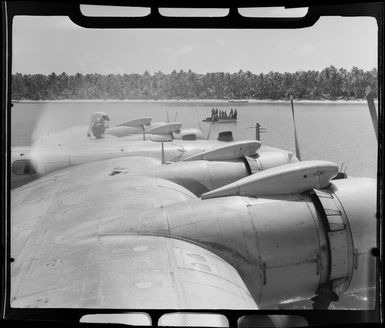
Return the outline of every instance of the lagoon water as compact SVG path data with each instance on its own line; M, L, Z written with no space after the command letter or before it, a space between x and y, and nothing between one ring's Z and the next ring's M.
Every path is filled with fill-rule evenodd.
M201 121L206 117L211 115L211 107L226 110L228 114L231 108L236 108L238 112L238 119L237 123L214 124L211 129L210 139L215 139L220 131L231 130L236 140L255 139L255 125L257 121L268 130L261 135L261 142L267 145L294 151L294 136L290 102L268 102L230 103L226 101L89 101L69 102L15 102L11 112L11 146L31 145L33 138L48 132L58 131L74 125L88 125L90 114L96 111L104 111L108 113L111 119L111 125L121 123L139 117L147 116L152 117L152 122L163 121L175 121L182 122L185 128L193 127L201 129L207 137L211 123ZM302 158L303 160L317 159L333 161L339 165L344 164L347 174L351 176L359 176L376 177L377 165L377 144L366 102L352 103L296 102L295 107L296 123Z

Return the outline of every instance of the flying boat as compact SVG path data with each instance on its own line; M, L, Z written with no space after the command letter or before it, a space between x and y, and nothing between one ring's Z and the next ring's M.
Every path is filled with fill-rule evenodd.
M368 289L375 285L375 260L370 251L376 247L376 180L368 178L340 177L337 164L327 161L302 161L296 137L296 153L262 145L258 140L224 142L219 140L135 140L106 133L106 138L63 141L61 133L53 134L27 150L13 149L12 170L22 176L35 175L35 180L13 189L11 193L11 255L14 260L11 264L11 306L17 308L31 307L37 308L152 309L268 309L299 300L310 300L314 309L325 309L345 295Z

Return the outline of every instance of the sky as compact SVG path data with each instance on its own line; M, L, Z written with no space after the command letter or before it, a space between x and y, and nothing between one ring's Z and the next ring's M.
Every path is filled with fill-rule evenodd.
M250 71L255 74L266 73L270 71L285 72L293 72L301 70L320 70L331 65L348 69L354 66L367 70L377 67L377 26L374 18L360 17L323 17L312 27L303 29L255 30L232 29L226 30L162 29L85 29L74 24L69 18L60 16L44 17L19 16L14 18L13 33L13 73L34 74L66 73L70 74L81 73L118 74L143 73L147 70L152 74L158 71L169 73L174 70L191 70L197 73Z

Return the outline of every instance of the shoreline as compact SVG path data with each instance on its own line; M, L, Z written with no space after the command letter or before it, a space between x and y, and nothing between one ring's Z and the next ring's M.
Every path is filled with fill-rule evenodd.
M11 100L12 103L116 103L186 103L225 103L231 105L237 105L242 106L250 104L267 103L275 104L290 103L290 100L286 100L282 99L278 100L260 99L64 99L60 100ZM294 99L294 103L305 104L366 104L366 99L346 100L318 100L298 99ZM377 103L379 99L374 99L375 103Z

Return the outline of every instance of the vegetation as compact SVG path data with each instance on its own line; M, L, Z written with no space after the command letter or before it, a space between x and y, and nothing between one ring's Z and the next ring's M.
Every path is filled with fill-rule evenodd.
M59 75L52 73L48 76L40 74L26 75L18 73L12 76L12 100L50 100L73 99L230 99L286 99L290 94L299 99L360 99L365 97L365 88L370 85L376 98L377 94L377 69L367 71L354 67L349 71L343 68L337 69L333 65L320 71L298 71L294 73L288 73L270 72L266 74L254 74L250 72L225 73L221 72L202 74L195 73L190 70L186 72L182 70L178 72L174 70L170 75L159 72L152 75L147 71L143 74L104 75L96 74L83 74L68 75L64 73Z

